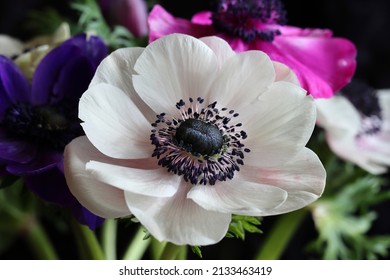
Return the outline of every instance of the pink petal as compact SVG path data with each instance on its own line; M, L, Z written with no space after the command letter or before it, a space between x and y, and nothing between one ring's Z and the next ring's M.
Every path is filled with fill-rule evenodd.
M282 35L275 37L273 42L265 42L261 41L257 42L257 48L267 53L273 60L284 63L294 70L298 77L302 85L314 98L329 98L337 91L347 84L351 79L354 73L356 66L356 49L352 42L346 39L340 38L329 38L329 34L325 32L306 32L308 35L303 32L299 35L285 36L282 29Z
M149 43L165 35L176 33L181 33L191 35L197 37L203 37L213 35L213 28L208 26L193 24L188 20L174 17L170 14L162 7L159 5L155 5L149 14L148 20L149 28Z
M212 18L211 20L212 12L210 11L202 11L197 13L192 17L191 22L195 24L206 25L212 25Z

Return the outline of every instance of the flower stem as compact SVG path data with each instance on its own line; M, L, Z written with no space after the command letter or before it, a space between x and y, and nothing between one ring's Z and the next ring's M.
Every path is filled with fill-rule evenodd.
M263 244L258 253L255 257L258 260L275 260L280 259L284 251L295 232L308 213L308 208L304 208L299 210L286 214L279 216L275 224L271 230L268 234Z
M30 247L34 253L37 259L46 260L54 260L59 259L45 231L38 221L37 221L35 217L31 216L26 216L23 228L23 230L25 233L25 237Z
M116 246L117 225L117 221L114 219L106 219L104 223L102 229L102 245L104 253L105 253L106 259L111 260L115 260L117 255Z
M80 257L83 259L100 260L104 259L104 255L101 247L96 237L95 233L86 226L79 223L72 218L71 224L78 246L80 253Z
M167 242L166 246L165 246L160 258L162 260L175 260L182 249L183 246L179 246L169 242Z
M126 260L140 260L143 256L151 241L151 238L145 239L144 240L145 234L144 230L142 226L140 226L128 247L128 248L125 253L123 259Z

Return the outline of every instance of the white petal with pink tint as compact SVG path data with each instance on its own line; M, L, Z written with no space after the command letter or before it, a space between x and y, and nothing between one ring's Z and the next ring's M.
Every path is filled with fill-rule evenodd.
M125 192L126 201L131 211L148 230L154 237L161 241L168 241L176 244L201 245L208 245L217 243L224 237L228 229L232 214L206 210L191 200L186 197L191 188L188 184L182 182L176 194L171 197L165 198L159 198L151 196L146 196L136 195L130 192Z
M85 169L85 163L92 159L97 160L105 160L112 161L97 150L88 140L85 136L74 139L65 149L65 174L69 188L73 195L78 199L81 204L95 214L105 218L114 218L126 216L131 214L126 204L123 191L97 180L89 175L91 174Z
M151 156L152 152L152 147L149 138L151 126L137 106L132 101L129 97L118 88L108 84L101 83L89 88L82 96L79 105L79 118L83 121L82 125L85 132L90 141L103 153L110 157L126 159L143 158L147 158Z

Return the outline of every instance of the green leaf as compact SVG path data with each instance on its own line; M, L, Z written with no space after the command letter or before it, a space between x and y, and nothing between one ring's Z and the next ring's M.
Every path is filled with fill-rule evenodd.
M256 233L262 233L262 231L257 227L261 224L260 219L261 218L249 216L233 215L232 218L226 237L231 238L233 237L238 238L242 240L245 240L245 232Z
M20 178L21 177L10 175L9 175L0 178L0 189L3 189L14 185Z
M71 4L72 8L79 12L78 29L79 27L80 32L87 32L98 35L100 37L101 37L110 48L112 50L125 47L146 46L147 42L146 38L135 38L127 28L123 26L118 26L110 27L105 20L103 16L99 6L95 0L79 0Z
M324 259L376 259L379 257L385 257L389 254L390 242L390 235L380 236L372 236L368 233L377 216L376 212L372 210L372 206L379 203L390 199L390 191L380 188L385 184L382 177L366 174L365 175L356 177L355 180L340 186L338 192L333 192L332 195L326 195L311 205L314 222L319 234L318 238L310 245L311 249L321 254Z
M191 246L192 252L195 254L200 258L202 258L202 256L201 247L199 246Z

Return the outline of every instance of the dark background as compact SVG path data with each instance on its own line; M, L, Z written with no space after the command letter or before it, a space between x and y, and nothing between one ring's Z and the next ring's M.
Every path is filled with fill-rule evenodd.
M328 28L333 30L335 36L346 37L355 43L358 49L357 68L355 78L363 81L374 88L390 88L390 0L319 0L315 1L309 0L286 0L284 2L287 12L288 24L303 27ZM15 0L9 1L1 0L0 5L0 32L25 40L31 38L31 32L25 24L31 10L38 10L48 6L52 7L67 17L75 18L75 12L69 8L68 1L44 0ZM245 243L235 239L226 239L216 245L207 247L202 249L204 259L249 259L253 257L262 239L262 235L249 234ZM291 241L289 246L282 257L284 259L315 259L320 256L308 253L304 249L308 240L312 240L316 235L312 220L308 217ZM193 0L179 1L166 0L159 2L171 13L179 17L190 18L195 12L208 9L210 1L202 0ZM390 203L384 203L376 207L379 216L369 234L390 234L390 220L388 216L390 209ZM71 259L78 257L74 253L74 248L69 248L68 244L74 244L73 238L51 229L53 237L59 240L60 257ZM26 251L24 242L19 242L0 258L21 259L33 257ZM265 233L275 221L275 217L266 217L261 228ZM134 228L121 225L123 240ZM190 253L190 257L196 259L196 256Z

